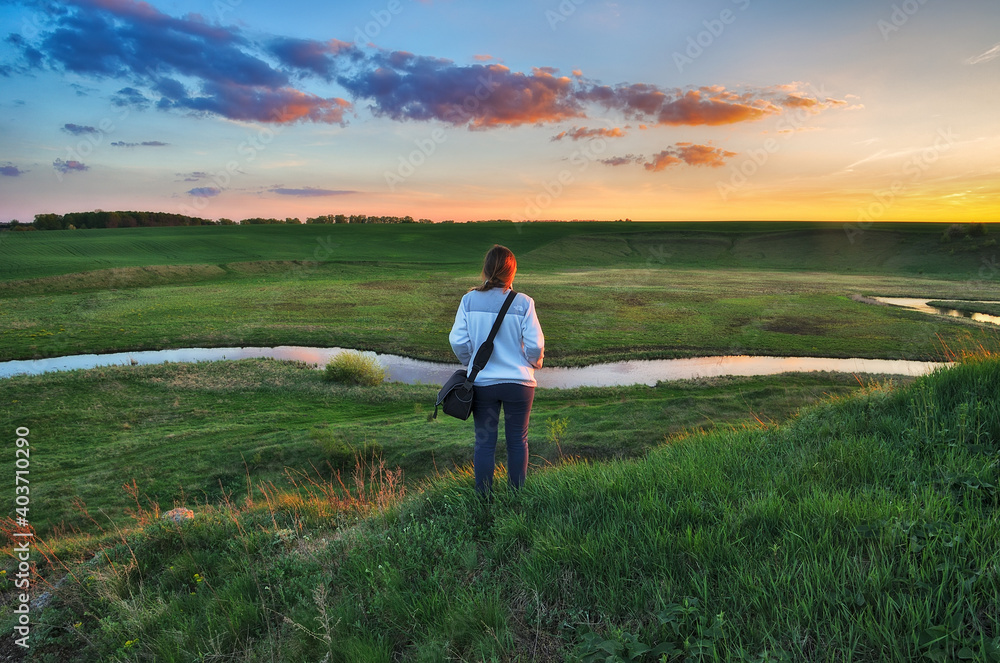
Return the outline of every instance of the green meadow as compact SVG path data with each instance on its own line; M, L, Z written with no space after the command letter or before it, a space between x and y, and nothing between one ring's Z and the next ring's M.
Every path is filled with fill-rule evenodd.
M742 224L498 223L463 225L337 225L161 228L3 233L0 242L0 360L189 346L310 345L348 347L451 362L447 336L458 297L475 284L483 253L493 242L508 245L520 260L516 286L534 298L548 341L549 365L575 365L625 358L657 358L725 354L933 359L943 346L983 345L989 335L980 328L855 301L866 294L926 296L938 299L997 299L1000 276L994 239L988 235L942 241L941 226L890 227L849 234L840 226Z
M1000 497L1000 345L995 327L866 303L869 296L919 296L941 301L1000 300L995 231L966 238L935 225L883 225L849 233L839 224L495 224L197 227L0 233L0 360L191 346L274 345L338 346L454 362L446 337L460 296L476 283L482 256L493 242L509 246L519 258L515 287L534 297L546 338L546 365L580 365L615 359L742 354L960 360L957 366L917 379L820 373L662 382L654 386L538 390L532 414L529 479L519 493L508 492L500 475L494 500L485 503L471 490L471 422L429 418L437 386L387 383L372 387L336 385L306 363L265 360L112 367L0 379L0 426L9 438L0 459L14 473L14 429L30 428L31 520L36 536L32 593L51 592L32 612L32 661L827 661L1000 660ZM15 625L14 557L0 563L0 631ZM16 529L12 487L3 516L8 552ZM197 514L188 524L164 521L161 513L183 505ZM0 652L23 656L5 641Z

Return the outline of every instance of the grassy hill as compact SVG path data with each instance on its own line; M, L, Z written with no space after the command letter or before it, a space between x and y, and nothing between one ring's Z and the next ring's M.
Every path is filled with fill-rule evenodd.
M901 387L876 386L804 410L788 423L673 436L641 458L595 463L577 460L534 471L520 493L500 489L492 504L475 496L467 470L455 471L414 492L375 459L358 466L354 479L301 478L296 489L256 480L221 505L200 508L193 522L182 525L156 520L152 504L138 497L133 526L46 541L66 564L51 563L48 578L68 574L36 626L35 661L304 661L648 661L665 660L825 661L1000 660L998 516L1000 469L1000 358L979 356Z
M116 367L19 377L3 380L0 425L5 431L28 426L40 446L30 465L45 480L31 486L32 524L45 537L73 531L96 533L95 525L82 509L100 515L101 528L129 525L135 501L121 486L135 481L146 504L217 503L229 495L245 494L248 476L256 482L287 483L289 472L330 477L334 471L350 472L357 453L378 452L390 468L403 467L407 485L414 487L437 472L467 465L471 461L470 424L443 416L428 422L438 387L387 383L374 388L351 387L323 382L322 373L301 362L250 360ZM606 459L641 456L668 436L698 429L784 420L804 405L861 388L863 383L852 375L813 373L749 378L721 378L610 388L538 389L532 413L531 464L536 467L558 462L561 456ZM13 447L0 449L0 463L14 464Z

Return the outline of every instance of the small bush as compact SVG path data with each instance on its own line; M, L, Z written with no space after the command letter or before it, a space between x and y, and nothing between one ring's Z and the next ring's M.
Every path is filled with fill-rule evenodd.
M326 365L324 379L328 381L355 385L374 386L380 384L385 380L386 375L384 370L373 353L343 352L335 357Z
M381 445L376 441L367 439L359 444L348 439L342 434L336 434L326 429L315 429L309 432L310 438L315 441L324 454L326 460L334 469L341 470L353 468L358 461L368 462L376 460L384 455L384 451Z

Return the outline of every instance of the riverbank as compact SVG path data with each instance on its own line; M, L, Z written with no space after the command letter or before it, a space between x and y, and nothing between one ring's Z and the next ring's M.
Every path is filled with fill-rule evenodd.
M851 358L795 357L760 357L743 355L665 360L634 360L577 367L543 368L535 373L539 388L564 388L625 386L641 384L652 386L663 380L679 380L709 377L775 375L780 373L821 371L860 374L902 375L912 377L925 374L948 363ZM304 362L319 369L343 352L357 352L351 349L290 346L269 348L187 348L126 353L91 354L35 360L0 362L0 378L119 365L152 365L166 363L235 360L247 358L265 358ZM404 357L371 353L385 371L387 381L408 384L443 384L461 365L422 361Z

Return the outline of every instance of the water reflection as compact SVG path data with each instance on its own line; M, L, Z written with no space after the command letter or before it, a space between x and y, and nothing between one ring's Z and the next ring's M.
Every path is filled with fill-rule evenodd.
M873 373L914 376L926 374L944 363L898 360L748 356L719 356L666 360L634 360L567 368L545 368L535 372L539 387L570 388L589 386L654 385L661 380L689 379L698 377L771 375L786 372L826 371L856 373ZM301 361L321 367L346 349L293 346L247 348L194 348L102 354L90 354L46 359L0 362L0 377L117 365L135 365L268 357ZM441 384L460 366L419 360L387 354L374 354L387 372L388 380L412 384Z
M1000 317L976 312L972 313L960 310L930 306L928 302L939 300L920 298L879 297L873 297L874 300L887 304L925 313L960 318L964 318L979 322L1000 325ZM979 303L1000 305L998 301L989 301L975 300L968 303Z

